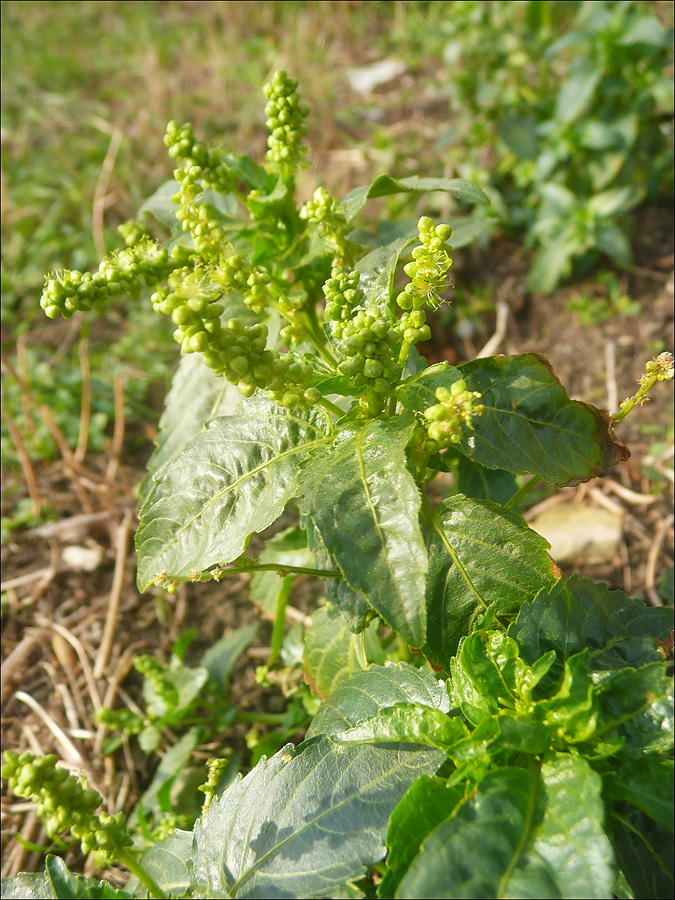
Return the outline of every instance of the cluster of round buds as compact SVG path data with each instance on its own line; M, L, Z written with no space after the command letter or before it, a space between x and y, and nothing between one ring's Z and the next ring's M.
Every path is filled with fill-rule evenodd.
M70 318L75 311L87 311L93 309L99 313L104 313L110 297L124 293L137 296L144 283L150 287L165 279L178 263L166 251L148 237L131 247L112 253L103 259L94 273L69 270L53 273L48 278L40 300L41 306L49 318L63 317Z
M340 372L351 379L355 387L364 389L359 401L362 410L368 415L377 415L382 410L385 398L391 394L392 383L399 381L400 371L393 357L392 348L399 339L396 329L385 319L377 308L371 308L358 312L342 329L342 352L343 358L338 367Z
M411 281L396 298L397 304L404 312L399 322L399 330L405 342L411 344L421 340L429 340L430 332L423 307L437 308L440 303L439 291L445 287L447 273L452 264L446 242L451 234L451 227L447 225L435 225L429 217L420 217L418 224L420 244L412 250L412 261L404 266L404 272L411 277Z
M657 381L662 381L673 380L675 372L674 359L672 354L666 351L661 353L654 359L647 362L645 368L645 373L640 380L640 385L655 377Z
M254 313L259 314L263 312L269 303L269 292L267 287L271 280L270 276L263 268L253 268L245 256L230 247L230 251L211 271L211 280L220 285L228 292L237 291L242 295L243 301Z
M343 259L349 255L349 243L346 238L346 232L348 228L343 205L323 187L319 185L314 194L313 199L309 201L300 209L299 217L317 226L317 231L326 241L336 257Z
M206 203L192 202L192 198L182 191L173 196L179 207L176 211L176 218L180 221L182 230L191 234L196 252L203 259L219 261L228 243L226 231L213 215L211 206Z
M178 700L177 690L167 674L166 670L162 665L155 657L148 655L140 655L134 661L134 669L146 679L150 682L155 695L171 705L175 704Z
M325 317L331 324L331 330L334 336L338 339L342 338L345 325L352 320L355 308L365 302L365 297L359 286L359 273L334 266L330 277L324 284L322 289L326 298L325 311Z
M117 231L124 240L126 247L132 247L138 245L147 235L147 231L140 222L134 219L131 219L126 222L119 225Z
M467 390L466 384L462 379L453 384L450 388L440 387L436 389L435 395L439 403L426 409L424 415L429 424L427 430L429 438L425 448L428 452L446 448L462 440L461 424L472 427L472 418L477 415L481 415L483 411L483 405L475 402L481 398L481 393Z
M209 188L222 193L227 193L236 186L237 178L222 157L222 152L216 148L210 148L195 138L193 127L190 123L180 125L172 120L167 126L164 141L169 153L180 165L174 174L177 180L181 181L181 189L184 193L189 187L194 188L188 192L193 198L204 188ZM201 187L196 183L201 181Z
M293 168L302 164L306 148L300 144L306 132L305 119L309 112L308 107L301 103L297 91L298 82L281 70L275 73L271 81L263 87L263 91L268 101L265 107L266 123L271 132L268 138L268 147L267 158L278 166Z
M17 796L34 802L48 834L52 838L68 829L80 841L85 854L96 850L111 862L116 857L119 850L133 843L126 830L122 812L114 816L94 813L102 803L102 797L95 791L87 789L85 779L79 779L56 765L58 759L57 755L39 756L29 753L18 754L12 751L6 751L0 773Z

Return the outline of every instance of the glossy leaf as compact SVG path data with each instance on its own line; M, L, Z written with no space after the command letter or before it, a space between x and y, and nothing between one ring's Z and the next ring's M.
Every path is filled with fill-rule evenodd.
M353 646L354 638L339 610L334 607L327 606L319 609L312 614L312 625L306 633L303 649L303 661L305 678L313 693L324 699L331 695L339 685L355 671L361 669Z
M665 641L673 627L673 609L646 607L642 601L630 599L623 591L612 591L605 585L576 575L566 579L561 579L550 589L542 589L532 602L523 606L516 621L509 627L509 635L515 639L525 660L530 664L552 649L556 652L560 663L550 671L554 678L561 672L561 662L588 647L592 656L592 665L595 670L621 669L626 666L638 667L662 659L657 640Z
M640 900L657 900L672 896L675 889L675 874L673 837L671 829L665 827L630 804L620 803L609 809L607 818L617 862L631 889L634 897Z
M387 315L391 316L390 298L392 293L394 277L401 253L414 241L414 237L402 237L382 247L377 248L360 260L354 268L359 274L359 286L365 295L367 304L375 306Z
M426 706L406 702L396 704L379 711L376 715L344 731L332 734L333 741L348 744L379 743L418 743L445 751L458 741L467 736L467 730L461 719L450 717L439 710Z
M61 858L49 855L46 859L46 871L42 873L21 873L12 877L2 878L1 893L3 898L16 898L16 900L126 900L133 895L115 888L107 882L71 873Z
M428 635L424 653L435 664L445 668L457 648L460 638L470 631L472 623L490 607L497 616L513 614L527 601L536 596L542 585L553 585L555 578L552 562L547 553L548 543L528 527L522 517L487 500L474 500L457 494L436 507L434 521L425 528L429 558L427 590ZM463 573L454 559L452 553L456 555Z
M486 499L502 505L506 504L516 492L518 487L515 477L511 473L497 469L489 469L464 456L460 455L455 472L456 487L457 492L474 499Z
M406 663L384 665L371 665L366 670L354 674L337 688L320 708L308 729L307 738L322 734L333 735L361 723L377 714L380 710L389 708L399 703L411 703L433 708L445 713L449 711L448 697L444 685L427 669L419 669Z
M422 842L421 849L399 884L395 897L438 898L458 897L482 899L502 895L503 879L517 859L523 838L527 834L535 787L532 776L523 769L502 769L488 775L473 796L457 807L454 814L440 825Z
M461 201L470 204L489 205L489 201L482 189L462 179L432 178L422 178L418 176L412 176L400 179L394 179L387 175L380 175L370 185L357 188L351 191L342 201L348 221L354 219L368 199L376 198L398 193L424 193L434 191L442 191L450 194Z
M196 825L192 861L196 880L214 888L228 891L234 898L303 897L325 897L347 880L358 878L385 855L384 836L390 814L411 783L422 774L433 774L444 757L439 752L415 747L342 747L323 737L296 747L288 745L272 758L261 762L243 779L232 784L219 799L213 800L204 818Z
M423 776L413 783L391 815L386 840L388 851L385 871L377 893L378 897L384 900L394 897L397 888L402 878L419 851L420 843L442 822L450 817L463 795L463 791L456 787L449 787L445 780L437 777Z
M672 759L646 757L641 759L623 761L619 769L606 775L604 780L607 794L617 800L627 801L672 832L674 828L673 815L675 802L673 777L674 772Z
M192 847L193 832L178 829L167 837L154 844L142 858L143 867L159 886L167 893L173 893L179 896L186 893L191 884L191 877L188 865Z
M357 634L365 629L372 610L366 599L360 592L353 590L344 577L336 578L325 579L324 585L327 597L339 610L350 631ZM310 517L306 517L308 542L315 554L317 568L324 570L341 571L336 560L328 552L318 530L314 525Z
M201 355L196 353L182 356L165 403L165 409L160 420L157 445L147 465L147 472L144 490L151 482L149 475L174 456L192 439L200 432L205 422L211 419L232 414L243 399L238 389L223 378L217 376L206 365Z
M262 530L276 520L288 502L298 492L298 464L325 441L331 422L323 410L303 414L280 407L267 400L252 400L244 403L237 414L213 420L173 459L156 471L140 512L140 523L136 538L139 590L145 590L158 574L164 572L171 576L182 576L233 560L242 553L251 534Z
M614 877L611 845L603 829L604 807L601 795L601 780L584 759L555 753L542 765L536 813L530 829L530 839L502 895L506 898L596 898L600 900L611 896Z
M363 594L374 610L413 648L422 646L425 638L426 614L424 595L424 579L427 568L426 554L418 519L421 499L418 488L406 467L404 448L412 433L412 417L401 417L392 424L379 420L371 420L348 426L339 433L332 445L323 452L310 457L302 472L302 511L311 516L329 553L334 557L352 589Z

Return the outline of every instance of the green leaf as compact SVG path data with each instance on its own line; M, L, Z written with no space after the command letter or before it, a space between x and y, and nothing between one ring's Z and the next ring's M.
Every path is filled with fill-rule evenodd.
M613 799L627 801L651 818L673 832L674 793L673 770L673 759L647 757L642 759L623 761L618 769L605 775L604 780L606 792Z
M475 794L455 808L454 814L435 829L423 841L419 852L399 884L396 897L462 898L484 898L501 896L512 867L517 861L522 842L529 829L537 782L523 769L501 769L487 775Z
M556 99L556 117L560 123L570 124L579 118L589 105L592 100L603 74L602 68L595 68L591 58L587 57L584 61L584 65L577 71L569 75L562 84Z
M599 701L601 718L600 723L604 734L616 730L618 738L622 739L622 750L624 754L641 757L648 753L672 754L675 741L673 683L672 678L666 674L666 663L656 662L634 669L627 667L617 671L606 673L597 686L596 693Z
M555 753L542 766L536 816L530 840L501 896L508 898L606 898L611 896L614 877L611 845L603 830L604 806L601 796L601 780L584 759Z
M629 46L636 44L644 44L659 47L666 47L672 45L672 32L665 28L656 16L639 16L630 20L628 27L618 40L619 45Z
M17 876L3 877L0 883L0 894L7 900L54 900L56 896L50 880L45 873L19 873Z
M462 637L469 632L476 619L490 608L495 615L511 615L540 591L542 585L552 586L555 581L553 564L547 552L549 545L543 538L530 529L521 516L487 500L473 500L458 494L442 502L435 510L434 521L426 529L429 564L426 593L427 599L428 635L424 653L434 664L446 668Z
M181 184L175 178L163 183L140 207L137 214L139 218L146 214L152 215L155 219L171 230L180 224L175 215L179 207L172 202L172 197L181 189Z
M455 470L456 486L457 492L463 494L467 497L479 500L484 499L492 501L501 505L505 505L517 491L518 487L515 477L510 473L499 469L488 469L464 456L460 456Z
M331 695L339 684L361 667L354 651L354 638L339 610L331 606L325 606L312 613L312 625L306 633L303 650L303 661L305 678L313 693L324 699Z
M229 168L236 172L240 179L249 187L259 190L265 190L269 182L269 176L266 170L256 163L246 155L229 153L224 155L224 161Z
M278 518L287 503L298 492L298 464L325 441L331 425L329 416L321 410L303 414L280 407L269 401L257 399L244 402L237 414L212 420L179 454L156 471L140 513L140 524L135 538L139 558L137 579L140 590L145 590L162 571L171 576L185 576L234 559L244 550L250 534L264 529Z
M433 774L444 757L439 752L415 747L342 747L323 737L296 747L288 745L269 760L262 761L245 778L232 784L219 799L214 799L202 820L196 825L192 862L196 879L211 887L228 891L234 897L325 897L345 882L365 874L366 868L379 862L385 855L384 836L390 814L411 783L422 774Z
M398 193L442 191L450 194L461 201L470 204L489 205L489 200L481 188L461 179L433 178L422 178L418 176L412 176L400 179L394 179L387 175L380 175L370 185L356 188L346 195L342 202L345 209L347 221L354 219L368 199L380 197Z
M160 792L167 783L172 781L187 765L194 751L201 741L201 731L197 728L192 728L184 734L172 748L165 753L158 766L152 781L141 797L138 805L134 810L128 820L128 825L131 830L138 822L140 806L144 814L160 810L159 799Z
M414 649L424 644L426 620L424 589L427 560L418 519L421 499L418 488L406 467L405 447L412 433L413 419L405 416L392 423L376 420L356 423L343 429L325 452L311 456L303 468L301 509L312 517L328 551L336 560L351 588L363 594L375 611Z
M508 633L518 644L522 656L530 665L550 650L554 650L561 662L588 647L594 670L622 669L626 666L637 667L662 659L657 641L665 641L673 627L673 611L663 608L646 607L642 601L630 599L623 591L612 591L605 585L575 575L567 579L561 579L550 589L542 589L532 602L523 606L516 621L510 627ZM552 676L557 677L562 668L560 664L552 669Z
M385 873L378 888L378 897L384 900L395 896L398 885L419 851L422 841L445 820L449 818L462 798L463 792L459 787L449 787L446 781L440 778L424 775L412 784L391 815L386 840L389 851L387 856Z
M542 244L536 254L527 279L527 288L534 293L550 294L560 282L569 277L572 269L572 260L583 252L583 245L574 235L570 227L564 229Z
M352 589L344 577L338 578L327 578L324 583L326 594L328 598L339 610L351 632L358 634L366 628L368 618L372 611L370 606L362 594ZM311 518L307 518L307 535L310 546L315 553L317 568L341 571L336 561L328 552L318 530L314 525Z
M538 154L538 141L536 129L536 121L534 117L529 115L520 116L514 115L507 115L500 122L498 128L499 135L509 148L521 159L529 160L535 159Z
M355 673L335 690L317 712L307 732L308 738L323 734L332 735L359 724L377 714L380 710L389 708L398 703L411 703L434 708L446 714L449 710L448 697L443 684L427 669L419 669L406 663L384 665L371 665L364 671Z
M417 743L445 751L468 734L467 728L459 718L452 718L437 709L422 705L405 702L396 704L381 710L374 716L344 731L335 733L331 736L335 742L349 744L380 743Z
M634 208L644 198L644 192L639 186L627 185L620 187L616 187L595 195L590 198L587 205L589 211L600 217L608 217L622 214Z
M166 838L154 844L143 857L142 862L143 867L159 886L167 893L172 893L178 896L186 894L192 883L190 872L188 866L192 845L193 833L189 831L176 830Z
M51 881L53 892L50 896L63 900L103 900L107 898L124 900L132 895L115 888L106 882L92 878L74 874L70 872L65 863L60 857L48 855L45 862L47 878Z
M515 356L482 358L462 365L460 371L470 389L482 393L483 414L473 419L474 429L473 440L469 439L456 446L468 457L489 468L500 468L515 474L536 474L548 483L572 485L607 475L619 462L629 458L629 452L613 434L608 413L586 403L570 400L546 358L537 353Z
M359 273L359 286L365 295L367 304L375 306L390 318L392 312L390 304L395 272L402 252L414 241L417 231L413 236L399 238L391 243L373 250L359 261L353 269Z
M608 225L599 228L596 234L596 244L599 249L610 257L613 261L619 265L629 265L632 260L632 254L630 242L624 231L617 225Z
M210 647L204 654L199 665L208 671L209 685L216 691L223 692L227 691L231 674L237 661L254 639L257 633L258 627L257 623L238 628L226 635Z
M634 897L649 900L659 900L672 895L675 886L672 831L628 803L619 803L608 810L608 828L614 848L618 865L632 889Z
M233 413L243 398L236 386L230 384L222 377L217 376L206 365L201 355L196 353L182 356L165 401L165 409L160 420L157 445L147 465L147 474L141 493L143 497L150 484L149 475L174 456L192 439L199 433L207 420Z

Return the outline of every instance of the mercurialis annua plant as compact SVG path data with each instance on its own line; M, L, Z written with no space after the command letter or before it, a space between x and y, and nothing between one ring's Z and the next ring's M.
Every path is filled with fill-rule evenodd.
M176 171L121 232L125 247L106 256L95 273L57 272L48 276L41 303L49 317L104 312L110 303L147 302L172 321L182 353L139 498L137 587L172 592L187 582L217 582L231 574L250 573L252 598L275 618L268 676L283 650L287 606L298 576L321 578L325 595L302 639L305 678L320 706L301 745L287 745L225 788L218 781L229 766L212 751L194 830L167 831L183 822L162 787L163 837L142 859L128 847L120 820L95 813L100 798L46 759L9 754L2 772L19 797L35 801L51 835L68 826L85 851L99 850L127 865L140 881L132 896L213 897L447 896L658 897L671 894L673 698L663 652L672 628L672 611L654 608L586 578L564 577L520 512L532 487L575 485L605 476L630 454L613 430L658 382L673 379L673 357L665 352L647 364L637 390L615 414L569 398L545 357L535 353L427 365L423 355L434 309L451 301L452 244L467 244L473 218L462 212L488 201L481 189L461 179L380 176L339 199L322 186L304 191L308 116L294 79L279 71L265 88L268 149L264 163L199 140L190 124L169 123L164 139ZM126 733L155 746L180 705L186 668L166 669L144 656L136 662L157 715L127 716ZM449 223L418 215L403 222L358 220L371 197L448 193L457 206ZM100 886L54 887L68 875L52 857L38 896L102 896ZM275 524L289 505L300 524L269 539L258 560L246 554L249 538ZM164 244L150 237L149 214L172 230ZM108 727L125 722L123 711L107 711L98 720ZM442 471L444 500L428 485ZM208 687L209 668L189 670ZM194 713L198 686L182 712Z

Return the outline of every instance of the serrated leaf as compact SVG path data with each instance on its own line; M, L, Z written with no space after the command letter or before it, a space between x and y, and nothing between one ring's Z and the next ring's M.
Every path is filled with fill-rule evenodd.
M196 880L215 888L228 891L234 898L301 897L324 897L348 880L357 878L385 856L384 837L389 815L412 782L421 775L433 773L444 757L439 752L415 747L340 747L324 736L295 748L289 744L269 760L262 761L243 779L231 785L220 799L214 799L202 820L196 825L192 861Z
M334 733L332 737L336 742L350 744L377 743L418 743L445 751L468 734L467 728L459 718L452 718L439 710L428 706L406 702L396 704L381 710L375 715L356 725L341 732Z
M605 475L631 454L613 434L608 413L583 402L570 400L545 357L538 354L525 355L483 358L461 365L460 371L470 389L482 393L483 414L473 419L474 431L469 440L457 445L461 452L488 468L500 468L515 474L536 474L549 484L572 485Z
M167 893L172 893L180 896L185 894L192 885L191 875L188 867L188 863L191 853L193 836L192 832L178 829L167 837L153 845L143 857L142 862L143 867L159 886Z
M425 529L429 558L426 593L427 599L428 635L424 653L434 664L446 668L462 637L470 631L472 623L490 607L496 615L513 613L537 594L543 584L551 586L555 581L553 565L547 553L548 543L528 527L521 516L487 500L475 500L457 495L436 506L434 523ZM449 548L454 552L462 569L456 564Z
M46 856L46 875L51 884L53 892L52 896L60 900L124 900L132 896L126 892L115 888L107 882L71 873L63 860L56 856Z
M628 882L634 897L646 900L660 900L673 894L675 884L673 835L671 831L628 803L620 803L608 809L607 820L618 866Z
M357 634L363 631L366 627L371 608L364 596L360 593L353 590L344 577L338 578L327 578L324 583L326 594L328 598L339 610L350 631ZM327 550L320 534L310 518L307 518L308 525L307 534L309 544L315 554L317 567L323 570L341 571L336 561Z
M258 558L259 563L274 564L281 566L311 567L314 563L313 552L307 547L307 537L300 526L293 526L268 539ZM274 571L256 571L251 574L250 591L253 602L270 617L274 619L281 582L280 575Z
M489 200L482 189L462 179L432 178L422 178L418 176L412 176L400 179L394 179L387 175L380 175L370 185L356 188L349 193L342 201L348 222L353 220L368 199L400 193L442 191L450 194L465 203L484 205L489 205Z
M375 306L388 316L391 316L390 300L393 286L395 272L402 252L413 242L417 232L412 236L404 236L386 245L373 250L359 261L353 269L359 273L359 286L365 295L367 304Z
M370 665L366 670L354 674L337 688L320 708L307 731L308 738L323 734L330 735L341 732L370 718L383 709L389 708L398 703L413 703L437 709L446 714L449 710L449 700L443 684L427 669L419 669L406 663L384 665Z
M233 413L243 398L236 386L229 384L224 378L217 376L207 367L200 353L182 356L165 401L165 409L160 420L157 445L146 467L147 473L143 493L150 480L148 476L180 451L183 446L197 435L207 420Z
M254 639L257 633L258 627L257 623L238 628L226 635L210 647L201 658L200 666L208 670L209 685L217 691L224 692L228 689L230 676L237 661Z
M424 644L426 620L424 581L427 565L426 554L418 519L421 498L417 487L406 467L405 448L413 429L412 417L402 417L392 423L374 419L345 427L326 451L309 458L302 472L302 511L311 516L327 549L335 559L352 589L363 594L372 607L413 649Z
M362 668L354 651L354 636L337 608L326 606L315 611L312 615L312 625L306 633L303 649L303 662L305 678L313 693L324 699L331 695L337 686L356 671Z
M622 751L628 755L642 757L647 753L672 754L675 736L674 722L675 718L672 677L667 676L665 662L656 662L634 669L628 667L604 674L596 688L600 709L600 730L605 733L615 729L622 740Z
M3 877L0 882L0 892L3 898L10 900L54 900L55 894L49 878L43 873L22 873L13 876Z
M634 760L622 760L621 766L615 771L605 775L604 781L607 794L614 799L628 802L671 831L674 830L673 821L674 803L673 760L650 757Z
M538 805L532 836L511 877L502 896L506 898L568 898L583 897L600 899L611 896L614 879L612 849L603 829L604 809L601 794L601 780L584 759L556 753L544 763L541 770Z
M394 897L399 883L418 852L421 843L435 828L452 815L454 809L462 798L463 792L459 787L449 787L445 780L437 777L421 776L408 790L391 815L386 840L389 851L386 862L386 868L381 882L378 888L377 896L383 900Z
M242 553L251 534L262 530L276 520L288 501L298 492L298 464L324 442L331 426L330 419L322 410L301 413L280 407L269 401L254 399L243 404L237 414L213 420L180 453L155 472L140 514L140 524L135 538L139 558L137 579L140 590L145 590L162 571L172 576L185 576L234 559Z
M533 777L523 769L503 769L489 774L480 785L476 794L457 807L454 814L435 829L423 840L419 854L415 857L399 885L395 897L412 897L447 898L453 897L480 898L500 896L503 878L517 857L532 805Z
M532 602L523 606L516 621L510 626L508 634L515 639L526 662L532 664L549 650L554 650L561 662L587 647L592 655L593 670L621 669L626 666L638 667L662 659L657 642L666 640L673 627L673 611L663 608L646 607L642 601L630 599L623 591L612 591L605 585L575 575L567 579L561 579L550 589L543 589ZM551 669L554 678L561 672L561 664Z

